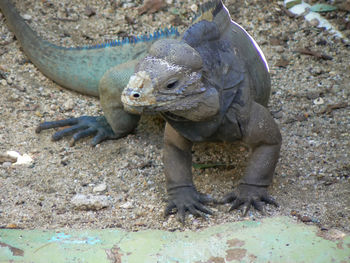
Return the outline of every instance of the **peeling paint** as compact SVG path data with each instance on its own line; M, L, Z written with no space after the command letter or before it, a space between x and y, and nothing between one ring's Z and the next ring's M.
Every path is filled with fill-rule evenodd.
M94 245L101 242L102 241L95 237L86 237L79 239L75 239L70 235L68 235L64 233L58 233L58 234L52 237L48 242L62 242L68 244L85 244Z
M246 255L248 250L239 248L235 248L233 249L228 249L226 252L226 260L231 261L235 260L239 260L239 261L243 259Z
M245 243L244 241L237 239L230 239L232 240L227 240L227 245L230 247L242 247Z
M206 261L197 261L193 263L225 263L225 259L221 257L211 257Z
M2 242L0 242L0 247L6 247L11 251L13 256L24 256L24 251L22 250L7 244Z
M111 248L111 249L105 249L107 257L110 261L112 263L122 263L122 259L121 259L123 255L120 251L120 248L116 245Z
M343 247L343 242L342 241L337 243L337 248L341 249L345 249Z
M330 241L343 240L346 236L347 235L343 232L339 230L335 229L331 229L327 231L322 231L320 229L317 233L317 237L318 236L325 239Z

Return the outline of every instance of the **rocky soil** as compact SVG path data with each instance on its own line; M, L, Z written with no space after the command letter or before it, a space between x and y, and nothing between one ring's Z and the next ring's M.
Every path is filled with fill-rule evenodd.
M53 131L46 131L35 135L35 127L44 120L55 120L74 116L102 114L98 99L78 94L60 87L41 74L22 52L18 43L0 14L0 221L0 228L103 228L120 227L131 230L147 229L151 228L171 230L182 229L199 229L227 222L251 219L257 220L264 217L253 209L245 219L240 211L228 212L229 205L210 206L216 213L204 219L188 216L186 227L182 227L175 217L163 218L163 210L166 204L165 182L162 161L162 137L164 122L158 117L144 117L136 131L123 139L103 142L93 149L89 144L90 138L79 142L73 147L69 146L69 138L53 143L50 138ZM279 208L266 206L266 216L286 215L309 224L314 224L323 229L335 228L350 233L350 102L350 48L346 41L334 38L328 33L305 22L303 18L292 17L284 9L281 1L226 0L233 19L242 25L259 43L270 65L273 88L270 104L270 109L280 126L283 137L281 156L270 192L280 204ZM188 26L199 1L166 1L166 5L155 13L145 10L140 16L137 7L142 6L142 1L64 0L23 1L15 0L16 5L31 27L48 41L63 46L95 44L120 37L130 36L152 31L165 25L176 25L181 31ZM219 198L232 189L245 168L248 152L242 145L220 144L201 144L194 147L194 162L199 164L220 163L226 166L193 170L196 185L199 190ZM325 15L332 23L336 24L346 37L350 37L349 12L343 9ZM15 152L9 157L7 151Z

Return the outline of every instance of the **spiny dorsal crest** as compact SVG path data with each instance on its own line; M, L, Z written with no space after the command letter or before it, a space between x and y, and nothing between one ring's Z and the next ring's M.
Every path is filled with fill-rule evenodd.
M196 15L193 20L193 23L196 23L202 20L212 21L214 20L216 15L223 9L223 4L221 0L211 0L213 1L209 1L201 5L199 11Z

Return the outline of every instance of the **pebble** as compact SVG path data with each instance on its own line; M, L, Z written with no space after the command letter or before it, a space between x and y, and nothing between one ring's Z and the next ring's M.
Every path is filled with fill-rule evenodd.
M316 105L320 105L324 104L324 100L320 97L318 98L317 98L312 102Z
M12 94L9 99L9 101L15 102L20 100L20 97L16 94Z
M14 164L17 165L15 164L20 165L30 165L33 161L33 159L27 154L25 154L23 155L18 158L16 163Z
M71 200L71 204L78 210L99 210L107 207L110 206L110 202L107 196L103 195L96 196L94 195L76 194Z
M0 163L3 163L8 162L13 163L17 162L17 156L15 156L11 155L7 153L5 154L0 154Z
M74 107L74 101L72 99L68 99L63 105L63 108L67 111L69 111L73 109Z
M11 157L17 159L19 158L20 155L21 154L15 151L7 151L6 154Z
M127 9L128 8L132 8L136 6L136 4L132 3L125 3L122 5L124 6L122 7Z
M323 73L323 71L321 67L315 66L317 67L315 67L311 69L311 73L315 76L319 75Z
M27 20L27 21L32 19L32 16L28 14L24 14L23 16L22 14L22 18L25 20Z
M5 162L1 165L5 168L7 168L12 166L12 163L10 162Z
M190 7L191 10L195 13L197 13L198 9L198 6L196 4L192 4Z
M301 215L300 220L305 223L310 222L312 222L312 219L308 216L302 216Z
M8 225L7 223L6 228L11 229L16 229L20 227L16 224L12 223L9 224Z
M276 46L275 50L277 51L275 52L282 53L285 51L285 50L283 46Z
M274 112L273 117L277 119L281 119L283 116L283 112L281 111L279 111L275 113Z
M98 185L93 188L93 191L94 193L99 192L103 192L107 189L107 185L104 183L102 183Z
M127 209L131 209L133 207L133 203L129 201L125 203L120 206L120 208Z
M320 21L318 19L314 18L310 21L309 20L310 25L316 27L320 24Z
M33 161L33 160L28 154L24 154L22 155L19 153L15 151L7 151L7 155L11 157L15 158L18 160L13 164L18 165L30 165Z

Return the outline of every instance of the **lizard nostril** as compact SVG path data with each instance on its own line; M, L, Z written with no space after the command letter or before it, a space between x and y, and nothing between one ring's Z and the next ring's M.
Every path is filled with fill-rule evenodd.
M138 93L134 93L132 94L133 98L139 98L140 96L140 94Z

